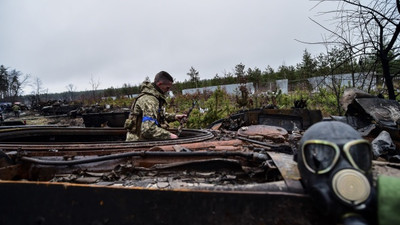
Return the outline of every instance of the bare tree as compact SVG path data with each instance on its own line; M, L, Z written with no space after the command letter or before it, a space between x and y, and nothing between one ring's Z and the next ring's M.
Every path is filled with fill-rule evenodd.
M94 101L96 98L96 92L98 88L100 85L100 81L98 78L97 82L93 77L93 75L92 75L90 80L89 83L91 85L92 91L92 96Z
M32 92L33 95L39 96L44 90L42 86L42 82L40 78L39 77L35 77L33 82L32 87L35 89Z
M42 86L42 82L40 78L39 77L35 77L33 81L30 85L31 85L33 89L31 93L31 95L32 95L30 99L31 101L31 106L34 108L39 107L41 99L40 100L40 96L44 91L44 90Z
M76 91L76 87L72 84L68 84L66 87L68 93L68 97L71 102L74 98L74 92Z
M365 65L366 61L374 60L381 69L389 97L389 99L396 99L393 82L393 78L399 74L399 71L394 71L391 67L392 62L396 60L399 55L400 43L399 37L400 31L400 0L318 0L319 4L327 2L338 2L338 7L331 11L321 13L327 15L333 15L334 29L331 29L314 20L312 20L331 34L321 44L340 46L348 52L349 60L357 59L360 65ZM372 68L376 68L374 65Z

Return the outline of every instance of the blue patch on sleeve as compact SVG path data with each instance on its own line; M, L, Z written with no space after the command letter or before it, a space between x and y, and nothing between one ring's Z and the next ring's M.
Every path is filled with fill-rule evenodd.
M142 122L148 121L152 121L155 122L156 125L159 126L159 124L157 120L151 117L149 117L145 116L144 118L143 116Z

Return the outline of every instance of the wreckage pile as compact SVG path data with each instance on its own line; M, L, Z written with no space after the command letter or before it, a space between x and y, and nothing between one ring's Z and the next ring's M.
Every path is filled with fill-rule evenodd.
M294 155L297 150L297 143L306 129L316 122L323 120L338 120L349 124L360 132L367 139L371 141L376 165L384 166L387 173L392 173L386 167L396 167L400 160L398 121L400 117L400 106L398 102L378 98L356 90L347 90L342 101L343 108L347 110L344 117L333 116L329 118L322 118L321 111L295 108L289 110L275 109L256 109L241 111L226 118L215 122L208 127L214 137L208 140L216 147L198 148L183 148L178 145L173 149L167 151L180 152L196 152L200 151L207 152L220 148L229 151L247 153L255 153L278 152L283 154ZM101 170L102 166L90 164L67 170L50 175L31 174L23 178L29 180L33 177L46 177L45 181L60 182L93 183L113 185L168 188L219 185L223 184L240 185L248 183L256 184L262 180L269 182L283 180L271 158L270 165L266 165L263 159L258 162L249 163L248 159L241 159L226 157L201 157L193 162L186 160L182 164L181 159L162 162L152 159L146 166L138 165L136 158L127 157L124 161L113 164L114 168L107 165L107 169ZM98 135L90 137L86 134L75 131L70 135L66 135L66 131L54 131L63 127L80 127L84 130L85 125L117 130L118 135L111 134L107 140L121 150L110 152L103 152L97 156L127 151L154 151L165 148L165 143L153 142L147 145L159 146L148 149L142 147L138 149L131 145L124 143L124 130L116 127L120 127L126 117L125 111L120 118L115 115L101 113L87 114L86 118L76 118L55 116L46 118L46 123L57 127L50 127L45 135L43 130L29 130L29 125L25 128L19 128L23 134L19 137L5 128L1 130L0 138L5 143L23 142L27 140L32 141L17 145L9 150L21 149L34 149L38 142L47 142L48 148L44 145L25 153L27 157L36 156L49 157L54 160L58 157L65 159L66 155L72 155L72 158L95 156L99 150L110 143L101 141L100 133L104 133L103 137L109 134L103 130L89 131ZM99 145L91 151L82 151L80 146L91 145L91 141ZM82 145L75 145L65 152L65 147L77 141L85 141L89 142ZM200 172L187 172L185 168L195 167L201 168ZM225 165L227 168L216 169L215 165ZM228 146L232 140L238 141L232 146ZM378 167L376 174L383 172ZM3 151L7 151L7 147L2 147ZM76 134L82 138L72 137ZM34 132L42 132L42 136Z
M224 208L230 211L222 222L218 215L212 216L207 203L199 207L207 212L208 219L213 218L215 223L198 218L197 225L205 222L215 224L232 224L232 220L225 218L230 217L240 220L239 214L252 223L287 224L334 224L316 213L304 190L296 163L293 159L298 152L298 142L309 127L323 120L333 120L345 122L360 132L363 137L371 141L374 155L373 172L375 183L378 176L383 174L400 177L399 126L400 105L396 102L360 94L353 92L344 105L348 112L342 117L322 118L321 111L295 108L286 110L278 109L255 109L242 111L215 122L204 130L183 129L179 140L125 142L125 130L112 122L104 121L104 114L101 120L91 118L89 123L96 126L81 126L85 121L78 126L0 126L0 179L9 184L18 186L26 182L43 182L48 186L63 184L66 190L79 184L88 189L98 188L113 196L120 190L129 190L140 193L137 197L143 202L149 202L139 196L151 189L158 196L167 196L173 193L186 197L179 199L183 202L208 198L201 194L208 194L215 200L223 203L232 197L237 200L243 195L248 199L253 199L254 207L250 203L243 205L241 213L237 212L225 203ZM120 207L127 195L122 195L118 197L119 205L111 205L121 210L116 214L124 212ZM87 194L96 200L95 204L103 206L104 202L100 197ZM149 204L153 212L162 212L156 205L160 202ZM261 203L254 200L254 196L267 199L269 203ZM147 220L160 223L157 218L146 217ZM264 212L278 210L273 216ZM232 205L241 205L238 201L232 201ZM171 190L161 195L160 190ZM73 199L81 205L83 200ZM37 184L36 188L46 188ZM181 193L192 193L187 196ZM19 198L20 203L26 201ZM202 195L198 198L192 196Z

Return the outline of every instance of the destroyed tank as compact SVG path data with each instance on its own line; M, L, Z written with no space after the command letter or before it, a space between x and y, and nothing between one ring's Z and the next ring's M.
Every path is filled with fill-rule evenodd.
M0 204L0 224L336 224L336 220L322 215L303 186L297 164L294 158L298 150L297 144L305 130L322 119L317 112L302 110L270 111L262 109L239 113L222 121L214 123L204 130L184 129L177 140L165 140L125 142L126 130L116 127L4 126L0 128L0 188L4 196ZM228 124L231 129L223 129ZM282 126L276 126L278 121Z

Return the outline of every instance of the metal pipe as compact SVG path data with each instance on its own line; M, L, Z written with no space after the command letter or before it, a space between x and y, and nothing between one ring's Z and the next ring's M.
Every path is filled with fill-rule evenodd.
M122 153L104 156L100 156L95 158L84 159L65 161L60 161L37 159L32 157L28 157L24 156L20 158L23 161L38 164L44 165L65 166L81 164L110 160L136 156L141 157L206 157L204 156L213 157L242 157L250 159L256 159L264 161L269 159L267 155L258 153L229 152L154 152L143 151L139 152L132 152Z

